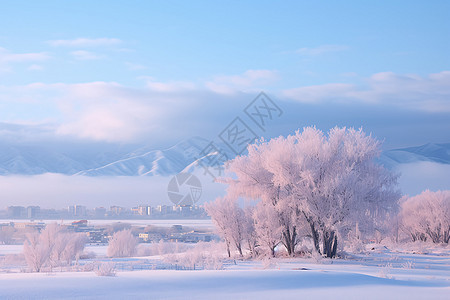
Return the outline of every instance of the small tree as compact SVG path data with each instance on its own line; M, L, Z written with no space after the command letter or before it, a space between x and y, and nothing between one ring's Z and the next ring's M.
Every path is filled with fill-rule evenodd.
M80 233L71 233L73 234L68 234L67 242L61 257L63 259L69 264L74 260L78 261L79 257L79 255L83 252L87 239L87 238L84 234Z
M282 229L279 223L279 220L275 210L271 207L268 207L264 202L260 202L254 210L253 219L256 221L254 226L257 239L262 247L266 248L272 257L276 256L275 255L275 249L281 241L282 237Z
M76 257L83 251L86 241L86 237L84 234L65 231L61 225L55 223L47 225L45 229L40 233L28 233L24 245L24 255L27 263L33 272L40 272L43 266L48 265L54 267L66 262L69 266Z
M410 236L412 241L425 241L430 240L434 243L449 243L450 237L450 191L442 191L432 192L427 190L417 196L405 199L401 204L401 210L399 216L402 230Z
M107 250L107 255L110 257L130 257L136 252L136 248L138 243L137 239L132 234L131 230L127 229L125 230L119 231L115 233L110 240Z
M227 246L227 252L229 257L231 257L231 251L230 246L233 245L238 251L241 256L243 256L242 246L242 242L245 236L246 225L245 214L242 208L240 208L236 201L230 198L224 197L225 198L219 197L214 202L205 204L205 210L211 217L217 229L220 236L224 239Z
M27 238L24 244L24 249L23 251L26 262L33 272L40 272L43 266L48 262L51 250L48 246L48 244L43 242L38 233L29 233L26 238Z

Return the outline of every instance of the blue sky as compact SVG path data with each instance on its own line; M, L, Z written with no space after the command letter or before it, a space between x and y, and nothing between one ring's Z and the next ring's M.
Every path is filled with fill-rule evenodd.
M291 133L301 126L314 125L326 130L335 125L362 127L384 140L387 148L450 141L450 17L450 2L446 1L265 1L37 1L1 1L0 17L0 134L4 139L37 141L52 139L64 141L123 143L150 143L157 147L168 146L181 139L196 135L211 138L232 120L263 89L287 112L265 135L272 136Z

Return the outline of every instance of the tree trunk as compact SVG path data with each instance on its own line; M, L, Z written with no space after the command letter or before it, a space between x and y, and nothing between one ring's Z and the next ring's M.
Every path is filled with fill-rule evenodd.
M337 249L337 236L335 232L334 231L330 231L324 230L323 233L323 253L326 257L331 258L332 258L336 255Z
M241 257L243 256L242 247L241 243L239 242L235 242L235 245Z
M227 239L225 239L227 250L228 257L231 258L230 243Z
M297 239L296 227L293 227L292 231L288 228L284 231L283 232L283 243L285 246L288 252L289 257L290 256L293 256L295 253L296 237Z
M448 244L450 239L450 225L448 229L449 230L444 231L443 240L444 243Z
M309 223L311 230L311 235L313 239L314 246L316 250L320 255L321 253L319 243L319 233L316 229L313 222L309 222Z

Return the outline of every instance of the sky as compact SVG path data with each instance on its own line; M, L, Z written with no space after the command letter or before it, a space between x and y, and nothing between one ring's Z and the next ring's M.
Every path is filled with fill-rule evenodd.
M361 127L383 141L384 149L450 142L450 1L170 1L7 1L0 2L0 141L11 144L50 145L57 148L72 145L87 149L108 145L144 145L159 149L169 147L182 140L195 136L213 139L236 117L243 116L245 107L263 90L282 110L282 116L256 135L268 138L292 133L299 128L314 125L325 131L335 126Z

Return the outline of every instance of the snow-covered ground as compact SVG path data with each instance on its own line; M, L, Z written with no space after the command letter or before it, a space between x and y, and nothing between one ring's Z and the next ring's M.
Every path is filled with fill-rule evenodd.
M356 255L346 259L279 259L268 262L248 261L226 262L224 270L197 270L193 271L167 270L119 271L115 277L101 277L92 272L16 273L0 273L0 299L130 299L258 299L377 299L450 299L450 250L445 248L441 251L433 254L419 254L392 252L386 249L377 249L365 255ZM121 261L135 260L130 258Z

